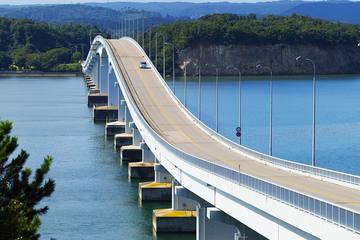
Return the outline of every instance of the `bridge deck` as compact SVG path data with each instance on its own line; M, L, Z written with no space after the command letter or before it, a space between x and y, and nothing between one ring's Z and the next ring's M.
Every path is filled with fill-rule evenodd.
M151 126L160 135L170 143L177 148L192 155L228 166L234 169L239 170L239 164L242 172L243 172L304 194L325 200L356 211L360 213L360 190L342 186L332 183L313 178L272 167L253 160L235 150L230 149L220 142L211 137L208 133L200 128L189 118L184 113L177 104L171 97L167 90L158 79L153 69L139 69L139 62L144 59L141 51L130 41L126 39L118 40L107 40L114 51L114 55L118 61L122 62L131 81L126 83L134 87L130 89L132 93L140 111Z

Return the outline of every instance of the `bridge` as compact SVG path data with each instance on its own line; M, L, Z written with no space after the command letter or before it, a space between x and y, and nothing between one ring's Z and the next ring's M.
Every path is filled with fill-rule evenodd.
M141 160L144 167L146 162L155 169L155 182L172 182L172 211L185 210L181 208L193 204L196 218L196 229L197 239L218 239L221 235L225 238L242 239L250 236L252 231L259 235L255 239L262 237L269 239L360 239L360 177L321 168L309 166L266 155L237 144L225 138L205 125L184 107L172 92L138 43L127 36L120 39L107 39L97 36L93 41L88 57L83 63L83 71L88 80L94 83L90 87L94 95L107 97L101 106L95 104L94 111L103 110L116 111L113 120L123 127L122 133L118 134L117 139L128 136L132 141L120 145L124 148L129 145L142 151ZM151 66L147 69L140 68L139 63L144 60ZM222 227L217 232L216 228L225 225L235 228ZM179 204L180 199L185 199L183 204ZM161 178L162 173L169 177Z

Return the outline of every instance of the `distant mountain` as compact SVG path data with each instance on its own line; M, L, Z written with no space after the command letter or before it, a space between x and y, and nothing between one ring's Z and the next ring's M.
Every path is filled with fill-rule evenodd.
M150 2L146 3L140 2L123 2L101 3L87 3L87 5L94 6L99 6L117 10L129 8L160 13L163 16L172 16L180 18L191 18L195 19L207 15L217 13L228 13L244 15L253 13L259 16L262 16L270 14L277 15L287 15L296 14L320 18L326 20L337 21L349 23L360 24L360 2L340 1L336 0L332 1L313 2L305 1L275 1L251 3L218 2L202 3L180 2Z
M315 17L328 20L343 22L356 24L360 24L360 2L339 2L333 1L335 2L321 2L305 3L292 8L288 10L283 13L284 15L288 15L296 13L301 15Z
M143 17L146 19L145 23L145 27L151 25L156 25L167 22L174 21L174 17L163 17L158 13L126 8L121 11L107 8L90 6L78 4L69 4L65 5L47 5L25 6L19 6L0 8L0 16L14 18L25 18L43 22L56 23L77 23L79 24L96 26L102 29L110 32L120 25L120 23L123 18L130 19L139 19Z
M304 2L298 1L273 1L275 2L251 3L244 3L222 2L201 3L181 2L150 2L146 3L140 2L123 2L101 3L87 3L87 5L94 6L99 6L118 10L128 8L154 12L158 12L163 16L171 15L170 16L185 18L198 18L205 15L217 13L249 14L254 13L259 15L272 14L280 14L292 8L302 4Z

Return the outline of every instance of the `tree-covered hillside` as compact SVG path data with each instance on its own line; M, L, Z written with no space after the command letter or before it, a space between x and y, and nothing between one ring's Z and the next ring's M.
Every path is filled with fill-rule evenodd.
M31 20L17 19L12 19L0 18L0 70L31 70L54 71L80 71L79 59L85 58L89 48L89 32L96 33L101 32L96 28L72 24L62 25L50 25L46 23L39 23Z
M123 18L129 20L145 18L144 24L146 28L153 25L158 25L164 23L172 22L176 19L172 17L162 17L159 13L127 8L116 10L108 8L90 6L79 4L65 4L63 5L47 5L25 6L15 6L8 8L0 9L0 16L11 18L24 19L31 19L37 21L52 23L61 23L59 24L74 23L92 26L96 26L100 29L110 32L114 31L119 25Z
M153 37L157 31L159 36L165 35L168 41L173 42L177 48L182 48L196 44L220 44L224 45L237 44L275 44L279 43L290 44L308 44L323 45L356 44L360 37L360 29L355 25L330 22L318 19L296 15L284 17L274 16L270 15L258 20L255 15L242 16L229 14L215 14L213 15L205 16L197 20L191 21L178 21L172 24L163 25L157 28L153 29Z
M151 45L151 58L154 59L156 48L157 50L157 67L162 70L163 44L163 37L165 37L165 41L171 44L165 44L166 68L168 74L172 69L172 43L175 47L175 58L179 66L183 66L183 62L180 58L181 53L185 54L190 58L195 59L195 54L200 55L196 49L205 49L213 47L212 49L233 49L226 53L230 55L240 49L245 48L248 44L248 48L254 51L248 53L247 58L243 61L247 62L250 55L254 55L257 60L262 58L261 54L255 50L260 49L259 51L270 52L269 48L274 48L272 53L269 62L273 61L272 57L281 59L282 53L282 49L287 49L295 54L297 53L310 54L305 51L299 50L301 45L305 49L317 49L331 56L331 53L336 54L336 50L345 51L344 49L351 49L352 53L348 56L353 56L358 49L357 45L360 38L360 30L358 26L349 24L336 23L297 15L293 15L285 17L274 16L270 15L263 18L258 18L254 15L242 16L230 14L216 14L205 16L197 20L179 21L153 28L151 32L151 41L149 40L150 32L147 32L145 40L145 49L148 54ZM209 49L209 58L215 59L219 57L220 52L214 50L212 53ZM291 55L291 60L283 60L292 62L295 57ZM194 55L191 55L190 51L194 51ZM323 67L332 65L324 64ZM154 46L157 41L157 48ZM293 72L299 71L296 68Z

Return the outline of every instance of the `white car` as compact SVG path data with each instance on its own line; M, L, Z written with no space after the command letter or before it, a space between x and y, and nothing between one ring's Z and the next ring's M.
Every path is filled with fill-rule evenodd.
M140 61L140 65L138 66L142 69L145 69L149 68L149 67L146 61Z

